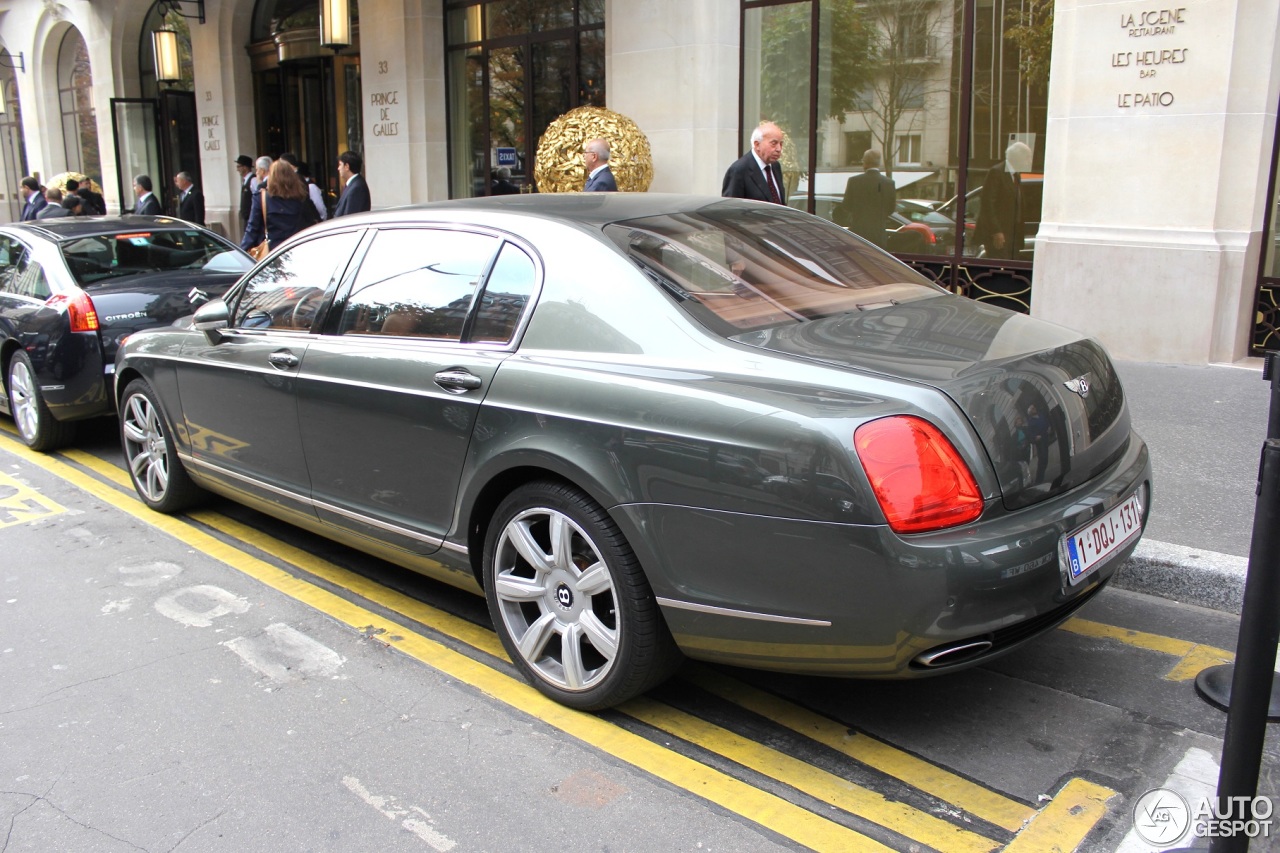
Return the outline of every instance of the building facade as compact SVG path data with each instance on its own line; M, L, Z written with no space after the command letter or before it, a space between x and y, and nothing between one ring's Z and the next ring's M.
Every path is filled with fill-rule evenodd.
M132 176L148 173L169 205L177 170L198 176L211 226L239 236L237 157L294 153L334 204L339 152L359 152L376 208L491 193L497 179L531 193L538 138L555 117L583 105L605 106L634 120L650 141L655 191L718 194L725 168L749 146L749 133L762 118L776 121L788 135L783 167L791 204L829 218L839 218L846 182L861 171L865 151L879 151L899 202L882 235L888 249L941 285L969 297L1032 313L1097 336L1120 358L1187 363L1232 362L1280 345L1280 244L1277 240L1280 79L1280 0L1181 0L1161 6L1137 0L651 0L124 0L0 0L0 220L20 217L20 178L81 172L101 184L111 213L132 207ZM178 45L175 58L153 49L158 30Z

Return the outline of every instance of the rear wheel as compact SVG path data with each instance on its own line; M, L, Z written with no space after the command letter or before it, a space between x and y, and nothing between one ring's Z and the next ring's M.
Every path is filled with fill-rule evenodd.
M190 478L177 456L175 446L154 392L144 380L136 379L127 386L121 401L120 426L123 452L132 481L139 496L152 509L167 513L177 513L195 504L205 494Z
M484 556L484 575L490 613L505 648L527 679L544 694L566 705L588 711L611 707L647 690L667 677L682 660L638 562L618 528L599 505L573 487L553 482L535 482L517 489L500 504L487 535Z
M36 373L26 353L19 351L13 357L9 365L8 392L11 412L22 441L33 450L43 452L52 451L70 442L74 436L75 424L57 420L46 405L40 392Z

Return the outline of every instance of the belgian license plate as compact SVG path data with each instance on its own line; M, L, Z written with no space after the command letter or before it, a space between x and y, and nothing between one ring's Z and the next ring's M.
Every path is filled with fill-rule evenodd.
M1141 503L1136 493L1099 518L1063 537L1060 550L1064 554L1070 584L1076 584L1141 531Z

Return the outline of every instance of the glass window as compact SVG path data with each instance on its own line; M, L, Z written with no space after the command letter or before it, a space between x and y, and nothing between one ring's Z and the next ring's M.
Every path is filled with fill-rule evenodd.
M498 249L499 239L488 235L445 230L405 228L380 231L365 256L343 310L339 334L370 334L459 340L477 288Z
M101 182L101 172L96 115L93 105L93 83L87 47L81 34L74 27L67 30L60 46L58 60L58 80L63 136L66 160L70 171L79 172Z
M745 14L743 39L744 89L742 153L750 150L750 134L760 122L766 120L774 122L785 132L785 142L781 161L787 197L798 207L807 209L810 136L811 127L808 98L796 97L797 92L809 92L812 87L812 50L811 43L813 7L811 1L791 4L747 9Z
M311 329L326 296L336 284L359 241L362 232L355 231L326 235L295 246L273 258L242 286L236 296L231 326L246 329L265 329L306 332Z
M197 229L155 230L93 236L75 239L60 246L67 267L79 286L86 287L105 279L177 269L199 269L215 257L230 250L230 246Z
M525 307L533 293L536 283L535 266L526 253L507 242L500 254L488 279L477 310L475 324L468 338L471 342L495 342L504 343L510 341Z
M27 263L27 249L22 243L8 236L0 235L0 292L13 292L12 283Z
M41 300L48 299L51 295L51 290L41 264L34 262L27 263L25 258L15 269L15 276L5 289L15 294Z
M753 210L734 205L711 204L693 213L645 218L607 226L605 232L632 259L665 287L693 317L726 335L803 323L843 313L859 313L876 307L935 296L940 290L841 228L788 209Z
M1273 173L1276 177L1275 181L1276 187L1270 214L1270 230L1265 243L1264 249L1265 257L1263 267L1263 276L1280 279L1280 146L1277 146L1276 157Z

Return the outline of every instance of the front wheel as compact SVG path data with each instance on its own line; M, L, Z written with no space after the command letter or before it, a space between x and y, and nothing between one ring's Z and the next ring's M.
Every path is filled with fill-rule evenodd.
M484 554L484 578L491 617L505 648L528 680L544 694L563 704L586 711L614 706L652 687L669 676L682 660L636 558L610 516L590 498L570 486L547 481L527 484L509 495L498 508L487 533Z
M120 427L123 453L136 492L149 507L160 512L175 513L191 507L204 493L190 478L177 455L175 446L154 392L144 380L136 379L127 386L120 405Z
M32 450L46 452L54 450L70 442L75 434L75 423L60 421L53 416L40 392L36 373L27 354L20 351L13 356L9 366L8 389L10 409L21 439Z

